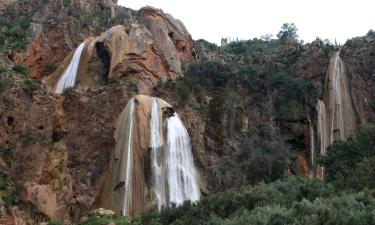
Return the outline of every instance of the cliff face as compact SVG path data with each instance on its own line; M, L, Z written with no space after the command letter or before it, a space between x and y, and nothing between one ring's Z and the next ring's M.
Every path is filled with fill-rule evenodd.
M191 37L184 27L183 24L169 15L165 14L160 10L148 7L140 10L138 18L139 23L135 23L125 26L121 25L115 26L104 32L99 37L92 37L85 39L86 46L80 61L78 71L77 83L84 86L91 87L105 83L109 80L130 79L136 84L140 93L149 94L152 88L156 87L159 83L182 76L182 64L190 62L194 60L194 54ZM50 76L46 80L47 84L54 89L58 80L66 68L73 55L69 54L59 68Z
M16 24L20 23L24 32L20 38L20 46L14 49L15 51L9 55L16 63L23 64L31 69L31 76L39 79L48 75L55 70L56 66L60 64L64 57L82 41L88 37L97 35L114 24L118 23L122 23L125 18L130 18L126 21L132 21L132 11L125 8L119 8L116 4L117 1L108 0L96 1L82 1L78 0L62 1L58 0L42 1L13 1L7 4L6 8L2 13L8 24ZM25 51L20 52L18 48L25 48Z
M135 94L149 94L166 100L178 111L190 135L195 163L202 177L200 181L202 193L206 195L245 184L272 180L285 175L308 174L312 167L310 124L316 130L317 115L315 109L317 98L323 98L328 91L324 89L331 56L339 49L318 40L306 46L296 42L280 43L276 40L267 42L258 40L230 44L224 49L203 41L194 42L181 22L159 10L148 7L136 12L116 5L115 1L51 1L1 1L0 12L8 22L14 20L15 27L25 27L26 33L20 45L11 45L15 40L0 34L1 55L14 61L0 60L0 178L6 180L6 188L0 188L0 223L17 224L33 224L59 218L68 224L77 222L86 213L102 205L103 189L111 162L111 157L116 145L114 138L114 123L128 102ZM356 120L362 123L375 121L372 103L374 98L374 36L352 39L342 47L340 55L345 66L349 92ZM70 61L75 48L83 41L87 43L80 61L76 87L58 96L53 94L54 86ZM30 68L30 73L21 70L14 63L22 64ZM10 32L9 26L0 24L0 30ZM26 16L30 21L17 20ZM307 114L311 120L309 125Z
M375 56L375 46L374 48L375 39L375 35L368 35L364 37L353 38L346 43L343 47L341 52L341 56L346 66L347 72L349 75L351 97L356 110L356 114L361 124L375 121L375 103L374 99L375 93L375 81L374 79L375 69L374 65L375 61L374 54Z

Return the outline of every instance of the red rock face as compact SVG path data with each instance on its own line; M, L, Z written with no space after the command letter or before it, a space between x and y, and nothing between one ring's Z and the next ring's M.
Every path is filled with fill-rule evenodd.
M181 22L166 14L159 10L151 8L143 8L139 13L139 22L142 24L134 23L126 27L121 25L115 26L106 31L97 37L86 39L86 47L81 57L77 84L91 87L102 83L111 78L128 78L133 80L141 94L150 94L152 89L160 83L169 80L173 80L181 76L183 70L182 65L190 62L194 59L193 52L192 39L190 35L186 30ZM50 86L54 87L64 68L60 68L51 77L46 79ZM65 63L71 54L64 61ZM30 63L34 65L35 61Z
M73 92L64 97L57 98L43 89L32 93L24 91L28 88L25 84L20 84L0 93L0 106L6 106L0 108L0 147L15 149L7 154L0 152L1 163L0 167L10 180L11 188L16 191L19 208L19 212L2 214L0 205L0 215L4 221L0 224L22 224L22 218L32 224L49 220L54 217L62 220L67 224L78 220L81 214L96 208L96 203L100 197L100 192L109 163L114 144L113 138L114 122L130 97L128 87L124 86L120 87L100 88L92 92Z
M29 67L31 70L30 77L40 79L51 74L54 70L71 51L82 41L86 38L100 34L100 32L111 26L111 23L114 23L117 9L116 1L108 0L97 1L91 0L87 1L75 0L65 2L57 0L51 0L46 3L36 0L25 1L9 0L0 3L0 15L2 8L8 7L13 11L29 18L30 22L30 26L28 32L28 44L25 50L21 50L18 52L14 52L9 56L14 62ZM104 17L108 22L103 22ZM81 16L77 20L77 14ZM99 16L95 13L100 12Z
M193 57L193 42L191 36L184 26L181 21L174 19L171 15L162 13L163 11L150 7L144 7L139 12L139 20L151 33L155 39L161 50L164 54L171 65L171 69L177 67L178 72L178 59L185 61L190 61ZM173 44L175 49L172 48L171 43Z
M55 27L49 30L46 34L42 33L37 33L35 37L24 53L16 53L12 58L14 62L24 65L31 69L31 74L29 75L33 78L40 79L43 77L48 75L51 71L52 67L62 60L69 52L63 47L65 46L64 39L58 32L58 29Z

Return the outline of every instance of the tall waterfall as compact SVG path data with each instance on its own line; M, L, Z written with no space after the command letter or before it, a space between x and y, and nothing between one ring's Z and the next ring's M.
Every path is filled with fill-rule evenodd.
M327 113L327 120L330 124L329 132L330 132L328 143L331 144L336 140L345 140L348 135L350 134L351 130L355 128L356 121L348 88L349 84L348 85L347 77L345 71L344 63L340 57L340 51L338 51L331 60L330 65L330 69L327 77L326 86L324 101Z
M356 123L356 119L349 91L349 85L344 63L340 57L340 51L338 51L331 58L328 71L326 78L323 101L319 99L316 107L317 113L317 132L319 140L320 151L320 155L325 155L327 147L337 140L344 140L349 136L351 131L355 128ZM323 178L324 172L324 168L318 167L317 177Z
M168 207L174 202L177 206L187 200L194 202L200 199L200 189L204 188L203 183L199 182L199 175L194 165L189 135L182 122L170 104L159 98L142 95L137 95L129 101L127 105L116 120L114 137L116 144L111 159L107 177L104 183L101 198L101 207L112 210L119 214L130 217L141 213L152 208Z
M174 115L167 120L167 155L166 160L167 180L169 192L169 201L175 203L178 205L182 203L186 200L190 200L194 202L200 200L200 194L195 167L193 162L193 158L191 150L190 139L186 129L183 124L178 115L175 112Z
M334 67L332 85L332 89L333 105L334 109L333 110L333 116L331 130L331 136L330 143L332 144L334 140L335 139L340 140L344 140L345 136L344 135L344 118L342 106L343 104L341 92L341 88L345 88L345 85L341 85L342 73L341 74L342 61L339 55L339 52L336 53ZM347 94L347 93L346 89L343 94ZM337 133L335 137L334 138L335 133Z
M123 210L122 214L125 216L129 216L129 212L130 198L132 190L132 184L133 154L132 143L133 125L134 103L134 99L131 99L129 103L128 108L129 113L128 114L129 116L127 121L123 124L127 127L124 128L128 131L125 136L124 144L125 149L127 149L126 154L126 172L124 188L125 188L124 203Z
M152 98L150 126L151 135L151 160L152 166L151 164L153 179L153 187L157 200L159 211L161 207L166 205L165 179L164 172L165 171L163 163L163 158L164 160L163 154L164 152L162 148L162 140L161 142L162 134L161 126L162 116L161 109L160 109L157 98Z
M80 60L83 50L85 46L85 42L84 42L79 45L74 54L68 66L59 80L56 86L55 93L57 94L61 94L66 89L74 86L76 82L77 71L78 71Z

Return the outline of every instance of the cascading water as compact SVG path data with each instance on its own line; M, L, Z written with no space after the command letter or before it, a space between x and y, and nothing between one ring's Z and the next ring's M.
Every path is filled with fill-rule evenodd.
M182 203L186 200L190 200L193 202L200 200L200 192L197 180L197 176L194 164L191 150L190 139L186 129L176 112L174 115L167 119L167 147L166 158L167 182L169 194L169 202L174 203L178 205Z
M311 164L314 168L315 164L315 139L313 125L308 114L307 113L308 123L309 121L310 135L310 156Z
M329 75L326 77L329 81L329 85L326 89L325 98L324 102L327 110L327 120L330 124L330 133L329 140L326 141L331 144L336 140L345 140L348 135L350 134L351 130L355 128L356 121L351 101L350 94L348 90L349 85L347 81L344 64L340 56L340 50L333 57L333 65L330 69Z
M57 94L61 94L66 89L74 86L76 82L76 78L79 65L81 56L84 48L85 47L85 43L84 42L79 45L74 54L68 66L59 80L56 87L55 92Z
M317 113L317 134L319 139L320 151L321 156L325 155L327 147L335 141L338 140L345 140L353 129L355 128L356 120L349 91L348 90L349 84L347 80L344 63L340 57L340 50L333 55L330 62L325 84L324 96L323 101L319 99L316 107ZM317 176L323 178L324 172L324 168L319 166Z
M200 187L205 188L199 182L199 176L194 165L189 136L184 126L170 104L161 99L142 95L138 95L131 99L116 121L114 137L116 142L115 148L111 160L107 178L102 190L101 206L129 217L139 214L157 206L159 210L163 207L167 207L174 203L178 205L187 200L194 202L200 199Z
M344 135L344 119L342 107L343 104L342 99L341 92L341 88L345 88L345 86L342 87L340 82L342 74L341 73L341 67L342 61L339 55L339 52L337 52L335 58L335 59L332 84L333 106L334 107L333 112L333 116L331 130L331 136L330 143L332 144L335 139L340 140L344 140L345 136ZM336 137L334 137L335 133L337 133ZM343 92L346 94L346 91Z
M164 159L163 155L162 142L162 132L161 127L162 115L161 110L159 106L157 98L152 98L150 126L151 146L151 157L153 181L153 188L157 199L158 205L158 209L160 210L162 206L166 205L165 181L163 159Z
M317 108L316 106L317 114L317 134L319 139L320 153L321 156L324 156L326 152L326 148L328 147L327 136L327 124L326 111L324 103L322 100L318 99ZM317 174L322 180L324 176L324 168L320 166L319 165L317 170L318 170Z
M124 144L125 148L127 149L126 154L126 171L125 182L124 186L125 190L124 203L123 210L122 214L125 216L129 216L130 195L132 190L131 191L132 185L132 172L133 166L132 168L133 160L132 138L133 128L133 123L134 103L134 99L131 99L129 105L128 121L125 121L125 128L128 132L126 134Z

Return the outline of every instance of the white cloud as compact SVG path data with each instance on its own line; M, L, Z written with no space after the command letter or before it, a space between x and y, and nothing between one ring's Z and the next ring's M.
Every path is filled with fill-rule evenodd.
M181 1L173 0L119 0L119 4L131 8L136 9L148 5L160 8L165 12L169 13L182 21L195 39L203 38L211 42L219 43L222 37L237 37L240 39L248 39L260 36L267 33L275 35L279 31L282 24L286 22L295 23L299 30L298 34L303 41L309 42L315 39L315 37L327 38L334 42L335 37L339 43L343 43L348 39L357 36L365 35L369 29L375 29L375 14L373 11L375 8L375 0L262 0L255 1L245 0L218 1L212 0L185 0Z

